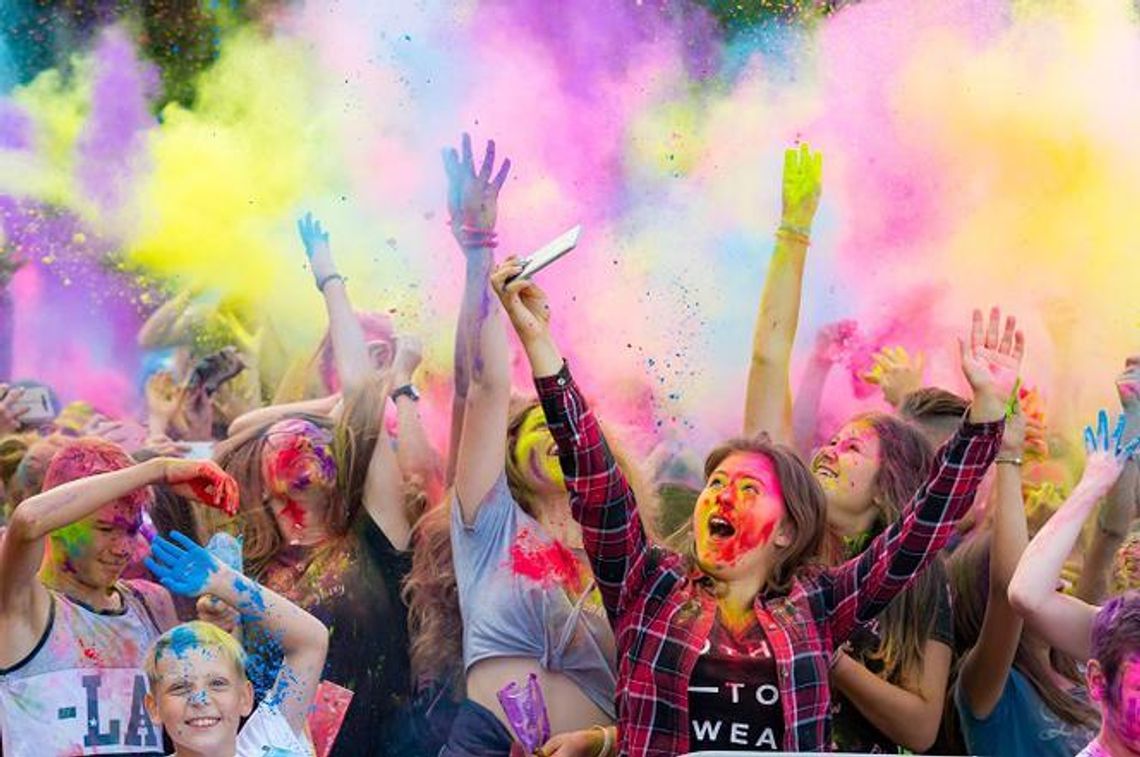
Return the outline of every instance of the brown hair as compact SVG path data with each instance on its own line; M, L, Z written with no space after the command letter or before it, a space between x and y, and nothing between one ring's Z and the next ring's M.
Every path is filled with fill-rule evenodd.
M969 649L975 645L979 638L989 596L991 537L989 533L984 533L970 539L958 548L947 563L953 599L956 667ZM1032 654L1026 641L1027 631L1023 630L1013 661L1013 667L1028 680L1050 711L1067 723L1094 729L1100 721L1097 713L1087 702L1077 698L1056 684L1054 677L1037 655ZM1053 650L1051 654L1054 668L1075 684L1083 685L1075 660Z
M960 420L969 408L969 401L953 392L936 387L923 387L907 394L898 407L898 413L906 419L921 423L929 420L944 419Z
M767 435L763 433L755 437L735 437L720 444L709 453L704 463L704 473L706 480L725 459L736 453L752 453L764 455L772 462L783 493L786 516L792 527L792 543L787 547L780 549L765 588L777 591L788 591L797 571L814 563L821 549L826 519L826 498L817 481L797 454L790 447L772 442ZM682 554L690 565L695 565L694 538L691 517L668 540L669 546Z
M937 601L946 589L946 574L941 559L936 559L915 577L905 590L898 594L877 617L882 631L880 648L872 654L885 665L881 677L895 684L910 681L922 669L926 644L932 636L938 613ZM878 514L875 532L882 530L900 519L905 508L925 482L935 460L934 451L929 441L919 430L896 417L882 413L870 413L859 416L854 420L868 423L874 431L879 442L879 467L872 484L872 495Z
M935 387L924 387L907 394L897 409L899 416L914 424L934 446L940 446L956 429L969 407L968 400L946 390Z
M413 551L412 566L403 582L402 597L408 608L407 622L411 643L409 652L413 678L417 685L429 683L439 684L461 698L464 690L464 668L462 652L462 624L450 536L451 492L445 501L426 511L413 527L412 536Z

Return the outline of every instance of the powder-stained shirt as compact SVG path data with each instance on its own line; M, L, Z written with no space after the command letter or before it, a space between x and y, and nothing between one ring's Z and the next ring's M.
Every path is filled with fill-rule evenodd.
M615 641L590 569L579 561L574 552L547 535L538 522L524 512L514 500L503 473L484 498L471 525L464 524L459 502L452 503L451 536L460 608L463 619L463 653L465 668L492 657L522 657L537 660L544 669L567 675L598 708L614 718Z
M618 709L622 754L669 757L689 751L688 684L701 649L709 637L717 606L709 579L688 566L682 556L648 542L631 487L616 464L597 423L565 365L558 374L534 380L548 424L558 446L575 519L582 525L584 542L617 637L619 666ZM856 626L876 616L940 550L952 534L954 522L968 510L983 475L997 453L1004 420L982 424L965 423L941 450L928 478L897 522L881 533L861 555L835 568L802 570L786 593L761 592L753 603L757 618L775 654L785 728L783 748L788 751L818 751L828 746L830 729L828 667L831 650L848 638Z
M119 611L100 611L50 589L51 603L47 629L31 653L12 667L0 670L0 732L6 757L45 757L49 755L162 755L162 727L151 720L143 704L148 685L142 663L149 647L165 629L159 608L164 588L144 581L121 581L114 587L123 601Z

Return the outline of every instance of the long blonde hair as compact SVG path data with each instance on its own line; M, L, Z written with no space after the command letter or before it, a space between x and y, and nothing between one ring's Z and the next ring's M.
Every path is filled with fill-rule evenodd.
M458 698L462 698L465 678L462 651L462 623L450 535L451 504L452 494L449 490L446 500L429 508L414 525L412 535L413 550L412 567L403 582L402 597L408 608L408 627L411 644L409 653L413 679L418 684L433 682L442 685Z

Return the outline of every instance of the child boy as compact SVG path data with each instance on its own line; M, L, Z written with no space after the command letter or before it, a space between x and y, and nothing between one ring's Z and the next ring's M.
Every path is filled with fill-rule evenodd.
M246 675L245 656L239 643L222 629L202 621L177 625L158 639L144 661L150 688L145 704L153 720L162 724L174 745L176 757L286 757L315 754L306 729L306 714L313 700L327 651L328 631L320 621L278 595L233 570L177 530L169 540L156 536L147 565L164 586L176 593L191 597L207 593L236 608L246 620L258 626L267 642L279 645L285 658L272 690L254 711L252 687ZM249 718L239 732L241 718Z

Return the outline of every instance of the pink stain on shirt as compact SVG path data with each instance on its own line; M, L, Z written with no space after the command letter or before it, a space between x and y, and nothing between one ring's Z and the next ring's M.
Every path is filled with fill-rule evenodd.
M510 568L516 574L545 585L558 585L575 592L581 588L582 578L581 566L577 558L571 550L558 541L546 542L529 530L524 529L517 536L510 550Z

